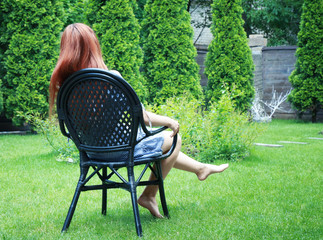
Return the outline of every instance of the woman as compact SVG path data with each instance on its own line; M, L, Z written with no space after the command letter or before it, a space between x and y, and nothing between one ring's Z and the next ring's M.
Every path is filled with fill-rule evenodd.
M99 68L109 70L103 60L99 42L93 30L86 25L79 23L68 25L63 33L61 40L60 53L58 61L51 78L50 85L50 114L51 114L57 93L64 80L68 78L72 73L85 68ZM200 181L205 180L210 174L222 172L228 167L228 164L214 165L201 163L189 157L180 151L181 147L181 139L178 135L177 145L172 155L166 159L162 160L162 171L164 179L173 167L190 172L195 173ZM170 148L172 144L172 139L179 131L180 126L178 122L168 117L158 115L144 110L143 114L145 123L148 125L149 121L153 126L168 126L173 132L165 132L163 136L158 140L158 144L151 144L159 148L161 148L162 152L167 152ZM150 211L152 215L158 218L162 218L156 200L156 195L158 191L158 186L151 185L146 187L138 200L139 204ZM149 179L154 178L153 173ZM119 74L116 70L115 73Z

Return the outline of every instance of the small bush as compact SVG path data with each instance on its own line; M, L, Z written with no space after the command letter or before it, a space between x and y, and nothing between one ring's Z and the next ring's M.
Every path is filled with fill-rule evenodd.
M157 106L148 106L147 109L157 113L158 114L168 116L179 121L180 125L180 132L183 142L182 151L190 155L196 156L200 152L197 148L197 140L198 130L201 126L203 121L202 111L203 105L201 101L197 99L186 93L181 96L167 99L165 104Z
M217 159L225 159L235 161L243 159L249 155L251 144L261 131L261 125L249 121L249 116L245 113L235 110L234 105L229 94L224 94L220 99L218 103L211 105L209 110L205 114L202 125L198 132L199 138L199 143L198 147L200 151L200 159L205 162L213 161Z
M223 159L235 161L240 160L248 156L253 140L264 130L261 124L250 122L249 117L246 113L242 113L235 110L234 103L231 96L226 92L220 99L218 103L211 105L208 110L204 110L203 103L190 97L184 97L168 99L166 104L155 107L150 106L146 109L151 109L162 115L166 115L180 121L180 131L183 141L182 151L191 156L195 157L204 162L213 162L216 160Z
M57 161L76 162L79 157L78 155L78 151L75 145L72 140L68 139L64 136L62 134L60 130L57 118L53 117L50 119L48 118L44 120L37 114L32 114L28 113L23 115L24 119L26 119L28 123L32 126L33 130L42 135L46 141L52 148L58 155L56 159Z

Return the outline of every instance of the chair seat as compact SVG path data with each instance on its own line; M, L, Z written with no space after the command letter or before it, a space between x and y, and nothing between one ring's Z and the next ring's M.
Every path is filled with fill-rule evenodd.
M109 158L107 153L106 155L101 153L102 154L90 155L88 153L89 159L87 162L88 167L89 166L96 165L109 166L120 167L127 166L128 162L126 156L121 154L120 158L117 157L117 153L114 157L113 159L111 156ZM157 155L143 156L135 158L134 159L133 164L134 166L146 163L158 161L165 158L166 154L155 154ZM85 160L83 164L86 164Z

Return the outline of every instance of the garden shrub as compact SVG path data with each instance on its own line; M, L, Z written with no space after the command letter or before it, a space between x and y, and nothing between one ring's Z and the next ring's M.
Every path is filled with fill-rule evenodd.
M9 40L10 35L7 31L7 25L9 20L8 17L9 13L6 9L6 6L5 1L1 1L0 4L0 48L0 79L3 79L5 75L4 62L4 54L5 52L8 48L9 43L8 38Z
M242 111L246 111L250 108L255 92L253 82L253 72L254 68L251 51L247 42L247 37L243 27L241 0L234 0L230 1L226 0L219 0L212 3L213 20L211 28L214 38L209 46L205 64L205 73L208 77L207 94L207 98L211 103L219 100L226 88L228 86L231 92L234 86L236 90L234 100L238 109Z
M226 91L217 103L212 104L206 111L202 102L185 96L168 99L165 104L157 106L150 106L146 108L156 112L159 114L168 116L178 120L180 124L180 132L183 144L182 151L204 162L213 162L220 159L236 161L245 158L249 153L252 144L254 140L264 129L263 125L249 121L249 116L245 113L240 112L235 109L231 95Z
M3 110L3 99L2 86L2 82L0 78L0 116Z
M138 21L140 25L142 21L144 16L144 11L145 13L144 7L146 3L147 0L137 0L136 3L138 4L135 4L134 9L134 13L136 17L138 20Z
M57 118L53 116L50 118L43 119L39 114L19 113L20 116L21 114L25 120L29 123L33 130L40 134L44 137L45 141L53 150L57 155L56 160L59 161L73 162L77 162L79 158L79 153L73 141L67 138L61 133Z
M244 158L249 155L251 145L255 139L262 131L262 127L260 124L251 122L247 113L236 110L230 95L227 93L223 94L218 102L211 105L206 113L202 123L202 125L198 132L199 136L199 143L198 147L200 151L200 159L205 162L213 161L217 159L230 160L236 161Z
M177 97L168 98L164 104L158 105L156 104L147 106L147 110L150 110L157 113L161 115L168 116L179 121L180 125L180 132L183 142L182 151L188 154L196 156L198 152L197 145L198 144L197 140L198 128L200 128L202 124L203 119L202 114L203 105L201 100L198 100L191 95L186 93Z
M65 26L75 23L87 23L86 12L85 10L87 6L86 5L87 1L81 0L65 0L61 1L64 3L64 9L66 20L64 20Z
M251 145L256 137L264 130L263 125L255 123L249 121L249 117L245 113L241 113L236 110L229 94L227 93L223 95L218 103L211 106L209 110L205 110L202 102L187 94L181 96L168 99L165 104L159 105L148 105L146 109L178 120L180 124L180 131L183 141L182 150L183 152L204 162L213 162L217 160L228 160L235 161L240 160L248 156ZM68 141L66 137L61 134L58 123L56 118L42 120L38 115L28 114L23 117L33 126L34 130L43 135L47 142L58 155L56 160L63 161L76 162L78 158L78 150L72 141Z
M312 114L312 122L316 122L317 113L323 104L323 27L323 20L322 22L323 9L322 0L305 0L303 6L301 18L300 30L298 36L298 47L296 51L297 60L295 68L289 78L289 80L294 88L288 98L289 100L295 108L302 112L310 110Z
M151 102L161 103L165 102L167 98L181 95L185 92L190 92L195 98L199 99L203 95L200 84L199 67L195 60L197 53L193 43L193 30L190 24L190 15L187 11L187 0L170 0L166 1L160 0L148 0L145 6L145 13L142 22L142 43L144 54L144 59L142 69L144 75L147 80L147 85Z
M23 0L19 1L5 0L1 2L2 11L5 15L6 27L1 40L7 47L3 55L3 66L5 70L5 74L3 78L3 88L5 111L6 118L12 119L14 124L18 125L23 123L24 119L18 116L16 112L33 112L42 115L46 115L48 111L48 89L50 76L55 65L59 47L59 34L63 27L63 22L59 19L64 16L62 5L59 1L45 1L41 0L33 1Z
M111 69L119 71L124 78L131 84L142 101L145 101L147 95L147 91L144 83L144 79L139 70L142 62L143 53L139 45L140 26L133 12L133 5L136 4L134 0L109 0L94 8L98 11L94 18L94 13L89 13L89 21L93 23L93 27L99 39L102 49L104 60L110 70ZM97 4L97 0L93 1L92 2L91 6Z

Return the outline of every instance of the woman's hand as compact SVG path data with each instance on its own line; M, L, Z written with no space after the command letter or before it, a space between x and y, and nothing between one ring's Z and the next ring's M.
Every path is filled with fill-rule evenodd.
M147 126L150 122L152 125L153 126L166 126L172 130L174 132L169 136L173 137L179 132L179 128L180 128L178 121L175 120L165 116L161 116L144 110L143 113L145 123Z
M177 121L173 119L169 118L170 120L168 126L172 131L173 129L173 133L169 136L171 137L174 137L179 131L180 126L178 122L179 121Z

